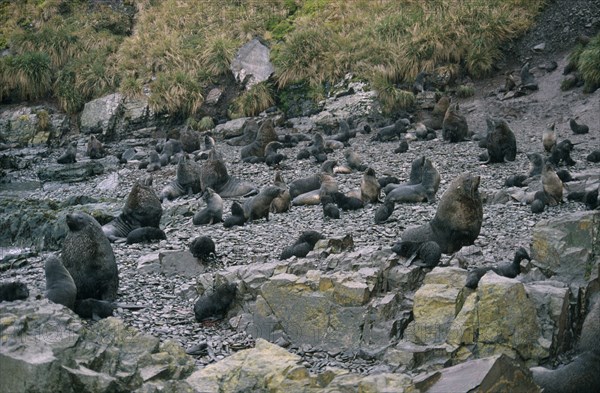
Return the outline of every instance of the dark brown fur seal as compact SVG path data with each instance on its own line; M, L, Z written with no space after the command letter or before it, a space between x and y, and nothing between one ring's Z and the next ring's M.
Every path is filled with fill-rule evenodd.
M463 173L452 181L442 196L435 215L431 221L420 226L407 228L401 235L401 241L414 241L418 242L435 241L439 245L442 252L446 254L450 254L459 250L464 246L472 245L480 232L483 219L483 211L482 202L478 190L480 178L470 173Z
M205 190L209 187L216 191L222 198L229 198L256 194L258 190L253 184L238 179L229 175L227 169L223 160L218 157L218 153L213 149L209 154L208 159L201 165L200 174L202 189Z
M28 298L29 294L28 288L26 284L21 282L5 282L0 284L0 302L7 301L23 300Z
M444 117L442 132L443 139L452 143L464 141L469 135L468 125L465 117L459 111L459 106L457 102L449 106Z
M200 168L197 163L190 159L185 154L180 157L177 167L176 174L176 179L169 184L161 191L160 198L161 201L167 200L172 200L184 195L190 195L198 193L201 191Z
M509 127L505 120L488 117L486 120L488 131L487 129L486 145L488 153L488 163L500 163L505 161L514 161L516 157L517 149L515 136L513 132Z
M470 271L467 277L465 287L472 289L476 289L480 280L488 271L492 270L498 275L510 278L514 278L521 273L521 268L520 264L523 259L531 260L531 259L528 253L522 246L515 253L512 263L501 264L495 267L483 267L474 269Z
M277 141L277 134L270 119L266 119L260 127L257 133L256 138L252 143L246 146L241 149L241 159L243 160L249 157L264 157L265 153L265 149L268 144L273 141Z
M344 151L344 156L348 165L351 169L356 170L362 172L366 170L367 169L367 165L363 163L363 161L361 157L355 151L349 150Z
M92 159L98 159L103 158L106 154L103 144L93 135L90 135L90 137L87 146L86 152L87 156L91 158Z
M258 219L265 218L268 222L271 203L277 197L283 194L284 190L275 186L266 186L257 195L245 201L243 205L244 215L247 221L252 221Z
M589 126L588 126L584 124L578 124L575 119L571 118L569 122L570 127L574 134L579 134L579 135L583 134L587 134L589 131Z
M222 284L215 288L213 292L209 294L205 293L195 302L194 309L195 319L199 322L211 319L223 318L226 314L236 297L237 287L233 282L228 284Z
M392 214L394 210L395 204L393 201L386 201L376 210L375 214L374 219L375 224L380 224L385 222Z
M192 221L194 225L208 225L222 222L223 208L223 200L211 187L207 187L204 191L202 199L206 205L206 207L194 214Z
M243 226L246 220L243 207L239 203L234 201L231 207L231 215L225 219L223 224L224 228L227 228L235 226Z
M291 205L291 196L287 185L280 171L277 171L275 174L274 185L284 190L284 192L279 196L273 199L270 209L272 213L282 213L286 212L290 209Z
M325 195L319 198L322 206L324 216L328 218L336 219L340 219L340 213L339 209L333 200L332 196L328 195Z
M530 162L528 175L530 176L528 177L533 177L541 175L544 165L544 159L541 154L537 153L528 153L527 156Z
M68 146L64 153L57 159L57 163L62 164L76 163L77 142L71 142Z
M381 188L377 179L375 175L375 170L369 166L365 171L361 180L361 184L360 188L361 192L361 199L366 203L375 203L379 201L380 192Z
M254 141L258 132L259 127L257 122L251 118L250 120L246 121L242 129L242 134L238 136L224 140L226 144L233 146L244 146L248 145Z
M72 310L74 309L77 292L77 288L73 279L58 257L51 255L46 259L44 267L45 271L46 291L45 293L47 298L54 303L61 304Z
M280 256L280 260L284 260L294 256L301 258L305 257L314 247L319 240L325 238L322 234L316 231L309 230L303 232L293 245L285 248L282 252Z
M204 262L206 262L212 257L216 257L216 250L214 242L210 236L199 236L194 239L190 245L189 248L190 251L195 258L199 259Z
M385 200L397 203L405 203L434 202L441 181L441 177L438 172L432 161L424 156L422 156L412 161L409 182L397 184L393 183L387 185L384 189L386 195Z
M317 174L303 178L297 179L293 181L289 184L289 188L290 196L292 199L298 196L307 192L319 189L321 185L321 178L318 174Z
M153 242L167 239L166 234L160 228L147 226L134 229L127 236L126 244L149 243Z
M437 101L429 117L423 119L423 123L426 127L431 129L436 130L442 129L443 125L443 120L446 112L450 104L450 100L448 96L444 95Z
M101 227L93 217L83 212L77 212L66 215L66 222L69 228L69 232L63 241L62 252L62 260L65 267L69 272L77 287L77 299L93 298L103 300L112 300L116 298L119 280L115 257L110 243L104 234Z
M120 238L126 238L131 231L137 228L144 227L153 227L158 228L162 214L162 206L160 201L154 190L151 186L152 178L149 178L136 182L130 192L123 208L122 212L117 218L102 226L102 230L106 236L110 241L114 241Z

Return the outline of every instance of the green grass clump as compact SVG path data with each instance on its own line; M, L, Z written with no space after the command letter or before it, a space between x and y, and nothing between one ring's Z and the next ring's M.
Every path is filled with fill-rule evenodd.
M460 98L468 98L474 96L475 92L474 87L471 85L459 85L456 91L456 95Z
M236 118L248 116L255 116L272 106L275 102L271 88L267 83L263 82L254 85L233 101L230 110L231 117Z
M399 110L408 110L413 108L416 102L415 95L410 91L403 90L396 87L395 82L396 72L388 67L378 67L374 72L371 78L371 87L378 93L378 97L381 104L383 113L388 114L392 114Z
M166 73L160 74L153 85L153 89L149 98L149 105L152 110L158 113L168 113L174 116L180 116L186 118L196 113L204 101L202 94L203 87L195 79L185 72L180 71L176 71L172 73Z
M578 68L584 80L584 92L590 93L593 92L600 87L600 33L592 39L578 57Z

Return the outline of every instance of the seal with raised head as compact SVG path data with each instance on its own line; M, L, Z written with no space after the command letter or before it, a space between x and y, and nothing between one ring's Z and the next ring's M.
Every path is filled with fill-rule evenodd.
M488 271L492 270L498 275L510 278L514 278L521 273L521 268L520 264L523 259L531 260L531 259L527 251L522 247L520 247L515 253L512 263L506 263L493 267L483 267L474 269L470 271L467 277L465 285L468 288L473 289L477 288L479 281Z
M375 203L379 201L379 199L381 188L375 174L375 170L369 166L364 172L361 181L360 189L361 193L361 199L366 203Z
M542 155L538 153L528 153L527 156L529 160L530 164L529 165L529 171L528 173L529 177L533 177L541 175L544 165L545 160L544 159Z
M299 195L315 190L319 189L321 185L321 178L319 174L314 175L294 180L289 184L289 188L290 196L293 199Z
M202 187L199 164L189 158L184 153L180 158L177 166L176 175L176 179L163 188L160 195L160 200L164 201L165 199L172 200L184 195L190 195L198 193L201 191Z
M207 187L202 195L202 199L206 205L206 207L194 214L192 221L194 225L208 225L222 222L223 208L223 201L220 195L215 192L211 187Z
M377 209L375 213L374 220L375 224L380 224L385 222L392 214L394 210L395 204L393 201L384 201L384 203Z
M77 142L74 141L69 144L66 149L61 156L57 159L57 163L62 164L76 163Z
M423 123L426 127L434 130L438 130L443 128L443 120L446 112L450 104L450 99L448 95L444 95L435 104L430 116L423 119Z
M557 136L555 130L555 123L551 123L546 126L546 128L542 134L542 144L546 152L551 152L553 147L556 145L557 141Z
M451 182L442 196L434 217L430 222L422 225L408 228L401 233L401 241L414 241L418 242L435 241L440 247L442 253L449 254L456 252L464 246L472 245L480 232L483 219L483 210L482 201L478 191L481 178L468 172L460 175Z
M454 143L464 141L468 137L469 133L467 122L465 116L460 113L458 103L450 104L445 114L442 126L442 136L444 140Z
M223 224L224 228L227 228L235 226L243 226L246 221L245 215L244 214L244 210L241 204L235 201L231 205L231 215L226 218L225 219Z
M91 135L87 144L86 154L92 159L99 159L105 157L106 153L103 144L93 135Z
M216 150L212 149L208 155L208 159L204 161L200 169L200 177L203 191L209 186L223 198L229 198L252 195L258 192L257 188L252 184L229 175L224 162L219 156Z
M162 204L151 185L153 180L150 176L146 178L136 182L133 186L128 196L122 211L120 215L110 222L102 226L102 230L106 236L110 241L114 241L120 238L126 238L130 232L137 228L146 227L153 227L158 228L162 215Z
M280 171L276 171L274 181L274 185L284 190L282 194L272 200L270 210L273 213L282 213L286 212L290 209L291 205L291 197L289 189Z
M344 152L344 156L349 167L352 169L362 172L366 170L367 166L363 161L359 154L352 150L347 150Z
M258 132L259 127L257 122L253 119L248 119L244 124L242 128L242 134L238 136L226 139L225 143L232 146L244 146L248 145L254 141Z
M64 266L59 258L54 255L50 255L46 260L44 266L45 273L46 289L45 293L47 298L54 303L61 304L72 310L74 309L77 292L77 288L73 279L68 271Z
M310 230L308 231L304 231L295 242L294 244L285 248L282 252L280 256L280 260L284 260L294 256L301 258L305 257L314 247L319 240L324 239L323 235L316 231Z
M562 202L563 192L563 184L562 182L554 170L552 164L546 163L543 168L541 179L544 192L548 198L549 205L554 206Z
M242 160L252 156L257 157L265 157L265 148L270 142L277 141L277 134L273 126L273 123L271 119L266 119L263 123L259 128L256 137L254 141L248 145L243 147L240 152Z
M488 163L500 163L505 161L514 161L517 153L516 139L514 134L504 119L497 119L489 117L486 120L488 130L486 140L486 145L488 153Z
M69 272L74 281L77 288L77 299L93 298L103 300L112 300L116 298L119 280L116 260L110 243L96 220L88 214L83 212L74 212L66 215L66 221L69 231L63 242L62 249L62 260L65 267Z
M264 218L268 221L269 217L270 207L273 200L283 194L284 190L276 186L267 186L260 190L258 194L245 201L243 205L244 215L247 221L252 221L257 219Z
M213 292L209 294L207 293L203 294L194 304L194 311L195 319L199 322L211 319L223 318L226 314L236 297L237 287L235 283L225 283L215 288Z
M320 180L320 185L318 189L306 192L297 196L292 199L292 205L296 206L303 205L316 205L320 204L320 198L324 195L330 195L333 193L338 191L338 185L336 179L332 176L327 173L323 172L319 174Z

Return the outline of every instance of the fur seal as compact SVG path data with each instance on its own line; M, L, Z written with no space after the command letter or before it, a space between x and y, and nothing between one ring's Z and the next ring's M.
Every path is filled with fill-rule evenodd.
M192 221L194 225L208 225L222 222L223 208L223 201L220 195L218 195L211 187L207 187L202 195L202 199L206 205L206 207L194 214Z
M540 199L534 199L531 204L531 211L532 213L537 214L542 213L545 209L546 203L545 203Z
M284 260L294 256L301 258L305 257L314 247L319 240L324 239L324 236L320 233L316 231L309 230L302 233L293 245L285 248L282 252L280 256L280 260Z
M29 295L29 291L27 285L21 282L5 282L0 284L0 302L5 301L9 301L22 300L27 299Z
M531 260L531 259L528 253L522 246L515 253L512 263L501 264L495 267L483 267L474 269L470 271L467 277L465 285L467 288L476 289L480 280L488 271L492 270L498 275L510 278L514 278L521 273L521 268L520 264L523 259Z
M265 148L265 163L270 167L278 165L282 161L288 158L284 154L278 153L277 154L277 150L284 147L284 145L277 141L272 141L267 144Z
M520 71L521 85L524 88L530 90L536 90L538 89L538 85L533 75L530 71L530 63L528 62L523 65L523 66Z
M325 152L325 142L321 132L317 132L313 135L313 139L310 146L307 149L309 155L315 158L316 162L321 163L325 162L327 160L327 156Z
M166 235L162 229L155 227L148 226L135 229L128 233L126 242L127 244L144 243L148 243L161 240L165 240L167 239Z
M176 179L169 184L161 191L160 198L161 201L168 200L173 200L184 195L190 195L198 193L201 191L200 167L196 162L192 160L184 153L180 158L177 166L176 175Z
M114 241L120 238L126 238L131 231L137 228L144 227L153 227L158 228L162 215L162 207L161 202L151 186L153 178L149 177L136 182L133 186L128 196L122 211L120 215L116 218L102 227L102 231L110 241Z
M289 188L290 196L293 199L299 195L315 190L319 189L321 185L321 178L319 174L316 174L311 176L294 180L289 184Z
M448 95L444 95L436 102L432 111L430 115L422 119L423 124L428 128L434 130L438 130L443 128L443 120L446 112L450 104L450 99Z
M519 175L512 175L508 177L505 181L504 185L507 187L525 187L526 185L525 181L526 181L528 177L529 176L521 174L517 174Z
M410 203L435 202L435 195L431 195L422 184L405 184L392 188L386 195L384 201L394 203Z
M156 145L156 150L160 155L161 165L165 166L172 162L173 158L178 156L183 150L180 141L176 139L168 139L163 143Z
M442 135L443 139L451 143L455 143L463 141L467 138L469 134L468 125L465 117L459 111L459 103L454 103L449 105L444 117L442 127Z
M400 142L399 146L394 150L394 153L399 154L407 152L409 149L409 145L407 140L406 139L402 139Z
M486 120L488 130L486 140L486 145L488 153L488 163L500 163L505 161L514 161L517 153L516 139L514 134L504 119L497 119L489 117Z
M552 148L551 154L548 160L550 162L557 166L563 163L569 166L575 165L576 163L570 156L570 154L573 149L574 145L569 139L565 139Z
M595 150L593 151L587 155L586 160L593 163L597 163L600 162L600 150Z
M356 131L351 131L347 121L343 120L339 120L338 127L339 131L337 134L331 135L326 139L336 141L343 143L345 146L351 138L356 136Z
M377 209L375 213L374 220L375 224L380 224L386 221L392 214L394 210L395 204L394 202L390 200L391 201L384 201L384 203Z
M252 221L257 219L264 218L269 222L269 214L272 201L283 194L286 191L276 186L267 186L260 190L258 194L245 201L243 205L244 215L247 221Z
M405 133L410 123L409 119L401 119L403 118L397 120L394 124L380 128L377 132L371 139L371 141L375 141L386 142L391 141L397 138L399 139L403 133Z
M530 162L529 169L529 174L528 172L529 177L533 177L541 175L544 165L545 161L541 154L537 153L528 153L527 156Z
M265 157L265 148L270 142L277 141L277 134L273 126L273 123L271 119L266 119L263 123L259 128L254 141L241 149L241 159L243 160L246 158L254 156L255 157Z
M379 184L382 189L386 187L389 184L400 184L400 180L397 177L393 176L384 176L380 178L379 177L378 182Z
M555 146L557 142L557 138L555 130L555 123L550 123L552 124L548 124L542 135L542 144L546 152L551 152L553 147Z
M332 196L334 201L340 209L345 210L356 210L360 209L364 207L364 202L359 198L351 196L348 196L341 192L337 191L328 194Z
M235 146L244 146L248 145L254 141L258 132L259 127L257 122L252 119L248 119L244 124L242 128L242 134L238 136L227 139L225 141L228 145Z
M322 195L324 196L320 197L320 201L322 206L324 216L330 218L335 219L339 219L340 217L340 213L339 209L335 203L334 204L333 198L329 195Z
M224 220L223 227L228 228L234 226L243 226L246 220L243 207L239 203L234 201L231 207L231 215Z
M224 317L231 305L235 299L237 290L237 285L233 283L228 283L217 286L211 294L204 294L195 302L194 309L195 319L200 322L210 319L218 319Z
M318 175L320 179L320 185L318 189L312 190L301 194L297 196L292 199L292 205L296 206L301 205L316 205L320 203L321 196L326 195L330 195L334 192L338 191L338 186L337 182L334 177L328 174L323 172Z
M153 172L161 169L161 163L160 158L157 152L153 151L149 153L148 163L145 170L148 172Z
M480 232L483 219L483 212L482 201L478 191L480 177L467 172L458 176L451 182L441 198L434 218L428 223L414 227L409 227L401 233L401 240L423 242L431 240L437 242L443 254L451 254L466 246L473 244Z
M216 258L216 253L215 244L211 237L207 236L199 236L194 239L190 244L189 249L193 256L203 261L207 261L211 256Z
M116 298L119 279L115 257L110 243L96 220L86 213L80 212L66 214L66 221L69 231L62 244L62 260L65 267L69 272L77 287L77 299L93 298L103 300L112 300Z
M412 161L410 174L408 183L393 184L389 184L383 189L386 194L385 200L397 203L405 203L434 202L441 181L441 177L436 168L430 160L424 156L422 156Z
M575 120L576 119L570 118L569 123L570 127L574 134L579 134L577 135L586 134L589 132L589 127L586 125L582 124L578 124Z
M55 303L60 304L72 310L74 309L77 292L77 288L73 279L58 257L51 255L46 260L44 265L46 286L46 297L51 301Z
M377 179L375 175L375 170L369 166L364 172L361 181L360 189L361 193L361 199L366 203L375 203L379 201L379 199L381 188Z
M400 241L392 246L392 251L401 256L410 260L410 264L414 264L417 266L431 268L437 266L441 258L441 250L439 246L436 242L432 241L418 242L420 241Z
M197 131L191 130L186 127L180 132L179 139L181 144L182 150L186 153L190 154L196 151L200 150L200 135Z
M284 190L284 192L279 196L273 199L271 203L270 210L273 213L282 213L286 212L290 209L291 205L291 197L289 189L280 171L275 172L274 185Z
M352 169L362 172L366 170L367 169L367 165L363 163L363 161L361 157L355 151L349 150L344 151L344 156L349 167Z
M61 156L57 159L57 163L62 164L76 163L77 142L71 142Z
M545 193L549 200L549 204L554 206L562 202L563 192L563 184L550 163L546 163L543 169L541 179L544 193Z
M90 135L89 142L88 140L86 151L86 155L92 159L99 159L105 157L106 153L103 145L94 135Z
M257 188L252 184L229 175L224 162L218 155L217 151L214 149L210 151L208 159L204 161L200 169L200 178L203 191L208 187L212 188L223 198L229 198L252 195L258 192Z
M577 346L577 355L571 362L556 369L552 370L540 366L531 368L531 370L534 382L542 388L545 393L562 393L566 392L589 393L597 392L600 385L600 348L598 337L599 330L597 325L600 318L600 300L596 300L585 319L583 324L579 342Z

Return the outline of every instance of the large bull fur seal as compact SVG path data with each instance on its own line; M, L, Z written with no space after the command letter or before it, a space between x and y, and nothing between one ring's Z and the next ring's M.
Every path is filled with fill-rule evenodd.
M209 154L208 158L202 165L200 169L200 175L203 192L208 186L217 192L223 198L231 198L256 194L258 191L254 184L236 178L229 175L227 169L223 160L219 158L217 152L213 149Z

